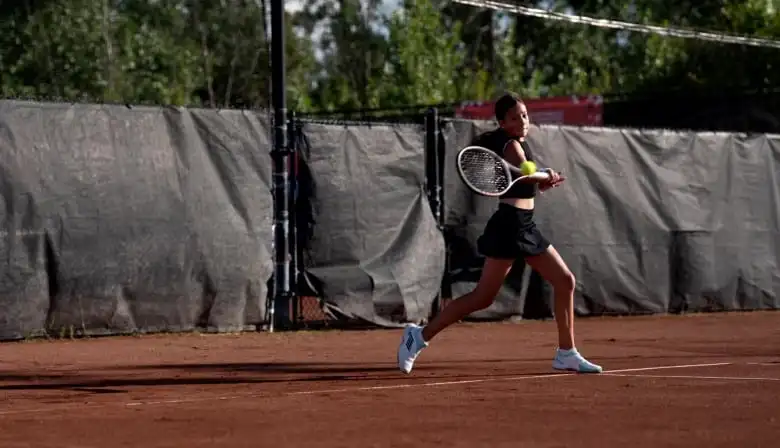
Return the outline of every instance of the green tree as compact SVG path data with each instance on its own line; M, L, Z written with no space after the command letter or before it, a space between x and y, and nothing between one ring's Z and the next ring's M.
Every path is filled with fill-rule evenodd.
M5 97L19 96L84 101L101 101L187 105L206 105L214 107L261 107L267 105L270 95L270 76L267 31L265 27L265 0L222 0L215 2L199 0L49 0L44 2L32 2L0 9L0 86ZM288 16L287 38L288 86L291 107L309 104L308 96L316 68L309 39L297 36L292 28L293 18Z
M488 99L505 89L517 90L525 96L687 90L761 89L780 85L777 50L614 30L501 13L440 0L406 0L387 18L380 13L381 0L308 0L302 12L287 15L287 105L298 110L391 107L413 104ZM216 107L262 107L270 104L271 86L267 0L24 0L0 3L0 91L3 95L77 101L118 101L134 103L206 105ZM628 2L609 0L546 0L544 6L590 16L642 23L711 30L780 39L780 16L776 0L635 0Z
M459 50L461 24L455 22L450 30L445 27L438 9L430 0L406 0L401 9L396 10L388 20L389 39L388 65L384 81L383 103L387 106L409 104L429 104L455 101L462 97L465 92L462 73L466 59L465 54Z
M312 94L314 103L323 109L349 109L379 107L387 50L387 41L378 28L382 20L378 7L381 0L309 0L301 14L298 22L307 34L311 35L317 27L323 27L319 49L322 55L322 70L315 82L315 87Z
M777 63L780 59L780 50L733 44L724 44L707 41L656 36L644 38L646 49L644 65L651 68L640 82L635 85L635 90L662 90L670 88L705 90L757 89L780 86L780 74L777 70ZM780 18L771 12L770 3L765 0L703 0L699 2L672 2L668 0L653 5L646 1L638 8L641 20L697 29L721 30L728 33L749 35L780 39Z
M74 100L177 103L190 101L192 88L200 81L192 70L196 60L193 48L178 42L161 28L150 26L148 22L149 14L141 15L118 10L107 0L61 0L46 2L45 6L35 10L17 11L3 21L2 88L4 96L28 96ZM170 11L159 5L156 17L165 17ZM129 0L125 6L131 7L135 3Z

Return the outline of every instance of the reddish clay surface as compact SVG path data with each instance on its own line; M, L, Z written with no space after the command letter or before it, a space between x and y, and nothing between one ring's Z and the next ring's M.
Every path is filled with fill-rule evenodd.
M398 374L394 362L399 330L306 332L286 334L200 335L169 335L66 341L34 341L0 345L0 448L102 447L393 447L420 446L455 447L689 447L770 447L780 438L780 312L761 313L627 318L579 319L576 326L581 351L613 373L598 375L560 375L549 370L556 336L552 322L533 322L457 325L442 333L422 355L412 376ZM694 367L660 368L681 365L699 365Z

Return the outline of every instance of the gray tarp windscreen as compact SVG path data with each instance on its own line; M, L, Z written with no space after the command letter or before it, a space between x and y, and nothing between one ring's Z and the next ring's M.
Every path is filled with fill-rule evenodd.
M607 129L543 126L533 127L529 141L541 166L550 166L566 173L568 180L564 186L537 197L536 222L568 263L577 278L576 307L579 314L624 313L652 313L717 310L776 309L780 306L779 238L780 232L780 136ZM455 296L475 286L482 262L474 247L476 241L498 200L474 196L463 186L454 167L454 155L478 132L493 128L492 122L448 122L444 131L447 144L445 166L446 223L453 240L450 272ZM482 318L502 318L521 315L531 301L540 301L550 307L551 290L547 284L522 300L521 261L494 305L472 316Z
M57 104L4 101L0 102L0 340L71 329L91 334L207 328L228 331L264 323L272 261L272 204L269 130L266 118L254 112ZM556 167L569 177L565 186L538 197L537 223L565 258L578 279L576 305L579 314L666 312L779 308L780 136L579 128L536 126L530 138L540 165ZM478 132L493 128L488 122L445 122L445 222L450 264L445 268L445 244L425 195L424 132L421 126L305 124L304 131L312 147L306 164L315 185L312 235L305 264L307 273L317 281L328 314L389 326L427 319L446 270L456 296L472 288L478 278L482 263L473 246L498 201L472 195L456 175L453 156ZM494 305L471 316L478 318L548 315L551 289L534 274L526 281L519 261Z
M221 330L241 329L265 322L268 279L272 276L272 201L270 189L271 170L267 122L251 112L33 103L5 101L0 102L0 338L6 339L71 328L91 335L138 331L174 331L204 327Z
M406 321L420 321L427 318L440 287L444 269L445 250L443 236L438 229L424 190L424 132L421 126L397 125L348 126L331 124L307 123L303 130L311 145L308 163L314 186L314 224L306 270L320 286L326 312L350 319L359 319L379 325L394 326Z

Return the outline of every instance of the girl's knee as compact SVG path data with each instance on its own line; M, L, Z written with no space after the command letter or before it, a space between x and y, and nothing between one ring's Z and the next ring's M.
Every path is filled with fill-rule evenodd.
M573 273L567 269L565 272L564 271L552 286L563 291L572 292L576 289L576 279Z

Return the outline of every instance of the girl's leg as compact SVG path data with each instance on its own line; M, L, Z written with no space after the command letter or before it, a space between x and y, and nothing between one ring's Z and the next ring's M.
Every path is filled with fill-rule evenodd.
M479 282L474 290L452 301L424 328L414 325L407 326L403 333L397 356L399 369L406 374L411 372L414 362L420 353L437 334L449 326L474 312L487 307L491 305L512 266L514 260L487 258L485 262Z
M563 259L554 247L549 246L546 252L526 259L527 264L537 271L539 275L552 285L554 293L554 313L559 335L559 348L566 350L575 348L574 335L574 295L576 280Z
M536 256L528 257L525 261L546 280L551 283L554 291L554 313L558 331L559 346L553 364L553 368L561 370L571 370L583 373L600 373L603 368L590 362L580 355L576 348L574 333L574 295L576 280L563 259L554 247L549 246L546 252Z
M431 341L436 335L447 327L476 311L486 308L492 304L505 279L512 267L514 260L486 258L479 282L474 290L450 302L422 331L422 336L426 342Z

